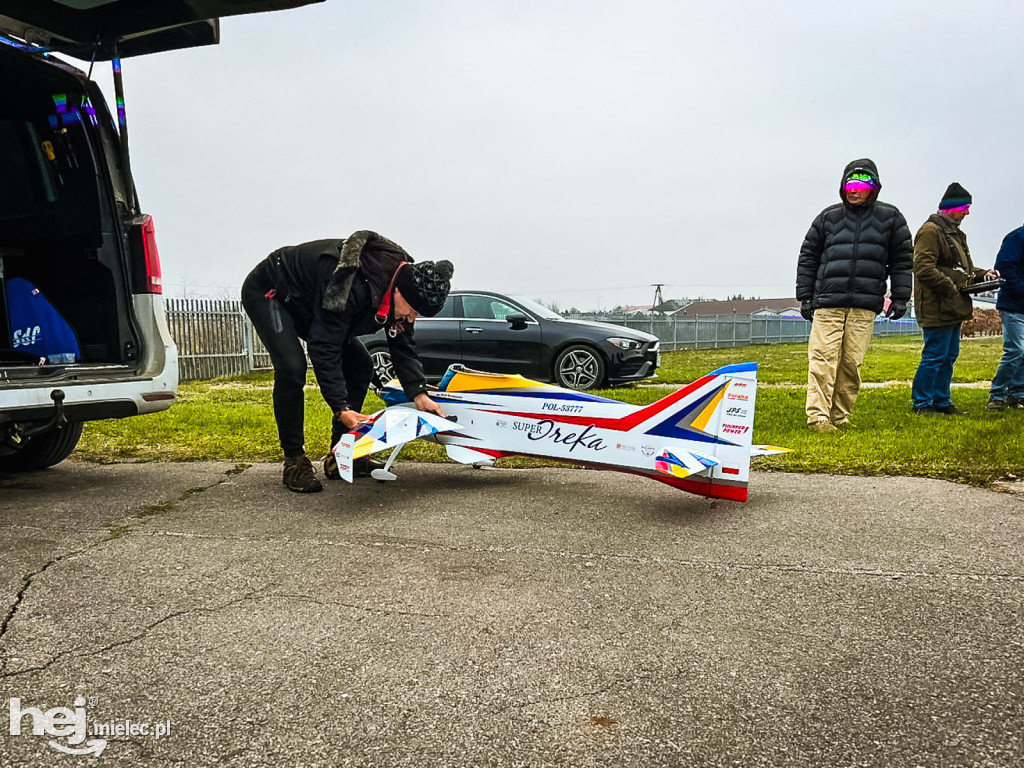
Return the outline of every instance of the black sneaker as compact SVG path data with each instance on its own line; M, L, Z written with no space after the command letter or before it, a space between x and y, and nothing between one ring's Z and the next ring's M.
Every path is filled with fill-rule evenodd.
M991 411L1002 411L1007 410L1008 404L1006 400L994 400L990 399L986 405L986 410Z
M289 490L300 493L312 493L322 491L323 487L321 483L315 476L315 471L309 459L304 455L285 458L282 482Z
M970 412L959 409L954 404L950 404L945 406L933 406L935 412L945 415L969 415Z
M1010 396L1005 400L1007 408L1020 409L1024 409L1024 398L1014 396Z
M928 406L912 407L912 414L925 415L933 415L939 413L936 408L930 405L926 405Z

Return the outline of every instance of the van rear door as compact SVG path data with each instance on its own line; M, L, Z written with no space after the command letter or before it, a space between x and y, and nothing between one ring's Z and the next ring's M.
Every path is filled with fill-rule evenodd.
M113 58L115 47L122 58L170 50L214 44L219 41L219 17L289 9L324 1L318 0L0 0L0 30L32 44L46 47L84 60Z

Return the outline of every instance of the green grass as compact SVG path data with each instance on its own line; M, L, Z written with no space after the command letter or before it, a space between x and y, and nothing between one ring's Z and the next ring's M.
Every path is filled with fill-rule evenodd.
M658 381L664 383L687 383L716 368L736 362L754 361L759 364L758 377L760 382L775 384L784 383L801 384L807 381L807 343L794 343L663 353L662 367L658 370ZM872 340L862 371L863 380L869 382L909 381L913 378L920 355L922 342L920 337L885 337ZM954 381L964 383L990 380L1001 356L1002 337L963 340L954 375Z
M850 429L824 435L807 431L803 409L806 377L806 344L793 344L664 353L659 384L684 384L722 365L752 360L759 364L759 386L754 441L792 448L792 453L755 460L755 466L765 470L865 475L903 475L939 478L981 486L1024 475L1024 411L986 412L987 384L999 361L1002 339L964 340L954 381L969 385L955 388L954 400L972 415L960 417L917 416L910 413L910 385L920 353L920 339L889 338L873 340L863 368L864 380L882 385L862 388ZM99 462L216 460L236 462L281 460L271 405L272 376L264 374L181 384L178 403L167 412L128 419L88 422L76 456ZM306 446L311 456L327 453L331 417L310 376L306 394ZM603 391L598 393L635 404L648 404L667 394L665 388L644 386ZM403 460L445 461L442 447L416 440L403 450ZM544 462L520 459L501 461L505 465L536 466ZM363 409L369 412L383 406L372 394Z

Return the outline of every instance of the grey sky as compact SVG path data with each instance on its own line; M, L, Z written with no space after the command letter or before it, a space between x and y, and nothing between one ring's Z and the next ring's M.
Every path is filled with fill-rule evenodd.
M915 232L951 181L960 181L975 197L965 226L976 264L990 267L1003 235L1024 220L1020 139L1024 134L1023 3L1001 2L761 0L607 2L603 0L331 0L293 11L222 20L221 45L124 61L133 164L144 208L155 217L167 294L233 295L255 262L280 245L374 229L403 245L417 260L447 258L456 265L455 287L506 291L581 309L651 302L654 283L664 283L664 297L792 296L797 250L814 215L837 199L841 170L850 159L868 156L879 165L883 199L900 207Z

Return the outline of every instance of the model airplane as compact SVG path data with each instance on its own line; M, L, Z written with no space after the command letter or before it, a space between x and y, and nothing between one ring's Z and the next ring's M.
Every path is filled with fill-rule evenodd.
M333 449L342 478L352 481L352 460L389 448L393 450L384 468L373 471L375 480L393 480L396 476L389 470L403 445L416 438L429 438L444 445L449 459L481 467L505 456L529 456L642 475L702 496L747 501L750 457L788 452L783 448L752 444L756 388L756 362L723 367L651 404L640 406L509 375L478 372L453 364L431 396L443 409L447 418L415 410L395 380L380 392L388 407L342 438Z

